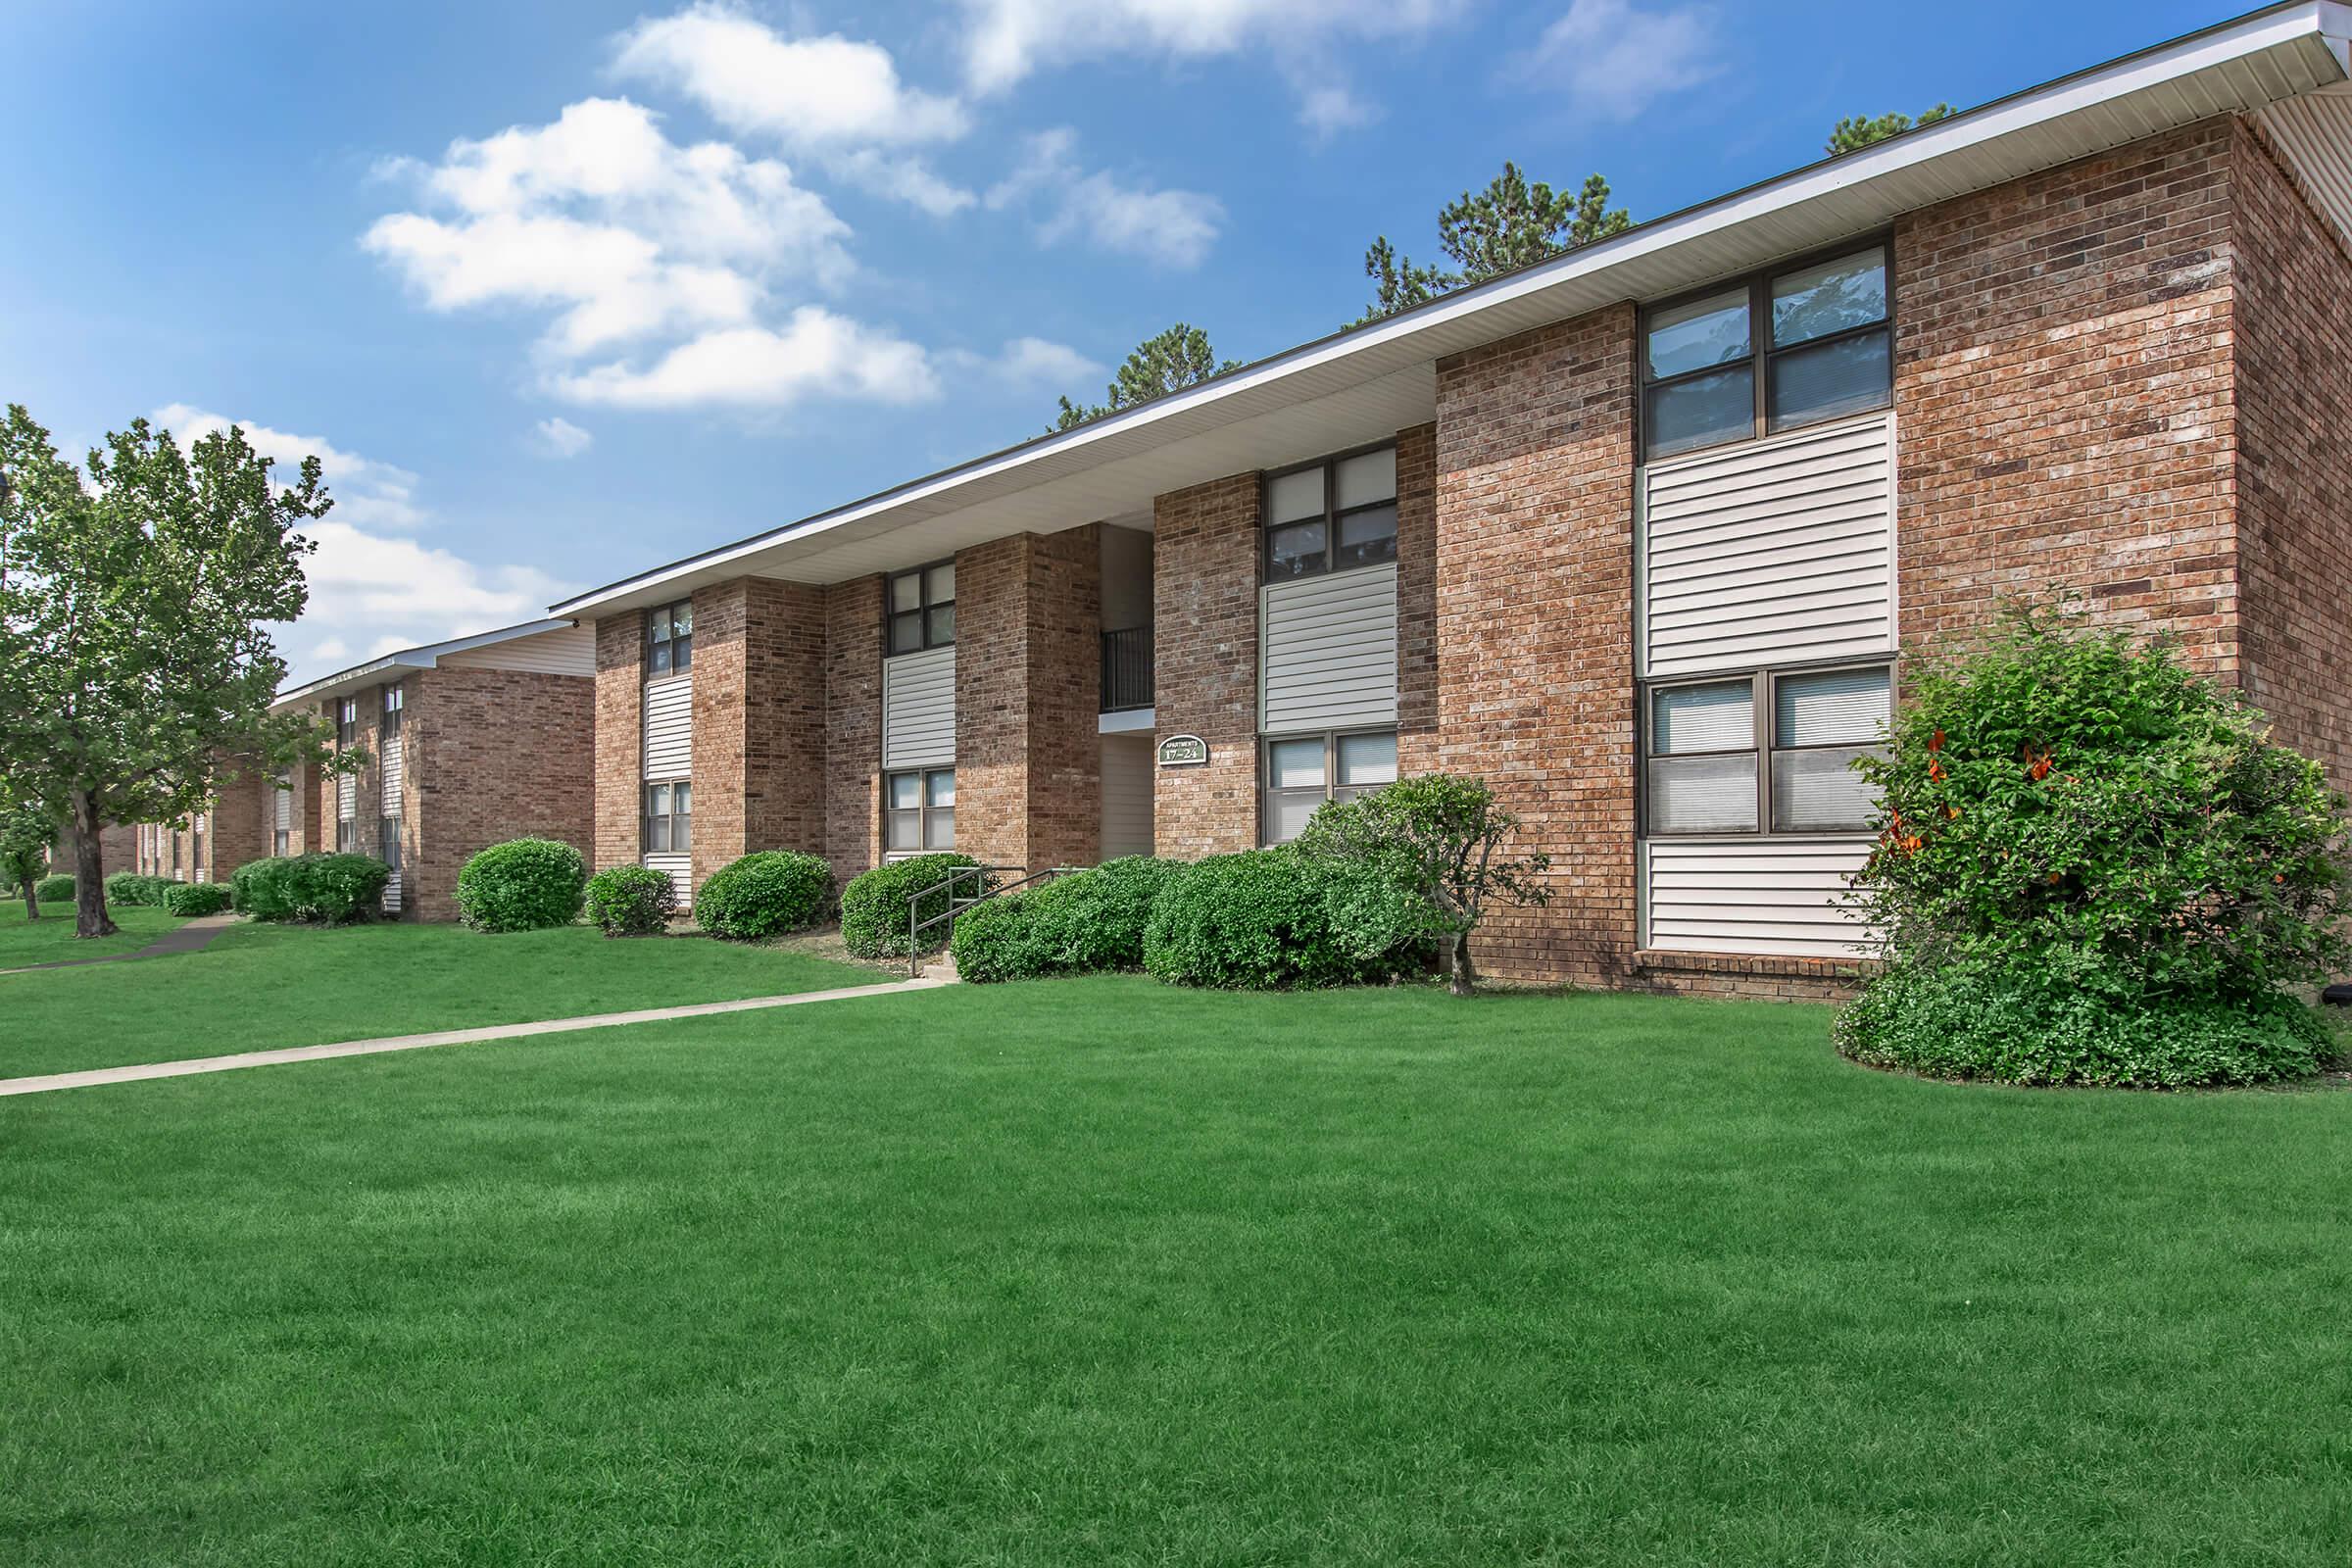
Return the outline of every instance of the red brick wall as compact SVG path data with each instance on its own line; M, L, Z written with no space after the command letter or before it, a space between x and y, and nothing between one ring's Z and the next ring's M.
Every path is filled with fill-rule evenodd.
M1399 768L1407 773L1431 770L1437 752L1438 687L1436 503L1436 425L1426 424L1398 432L1396 441L1398 581L1398 725Z
M822 589L766 579L741 578L696 592L693 662L694 759L694 875L697 884L748 852L779 848L823 853L825 846L824 595Z
M528 835L570 843L593 858L597 787L593 768L596 682L586 677L468 667L443 667L409 677L404 738L409 854L403 870L406 918L454 920L456 877L467 858L490 845Z
M825 752L827 853L838 880L845 882L880 861L880 813L882 577L870 576L833 585L825 590L826 643L824 684L827 725Z
M1636 932L1632 496L1634 481L1634 309L1621 305L1440 361L1436 451L1437 763L1451 771L1484 776L1524 822L1518 847L1553 856L1548 907L1492 913L1473 950L1488 972L1512 977L1612 984L1628 978Z
M2231 123L2221 119L1922 211L1895 227L1898 579L1901 632L1907 645L1983 627L1999 593L2076 588L2102 619L2182 632L2201 664L2221 674L2236 669L2236 591L2231 463L2236 435L2231 388L2230 228Z
M270 856L275 791L270 775L236 762L222 766L218 782L219 795L211 811L207 846L211 880L226 882L240 864Z
M988 863L1041 869L1057 865L1091 865L1101 858L1100 664L1101 577L1099 530L1092 525L1049 535L1017 535L958 553L956 560L956 845Z
M1154 596L1155 721L1157 737L1197 734L1209 744L1209 761L1204 765L1155 768L1154 810L1155 854L1185 859L1254 847L1258 839L1255 745L1257 728L1259 475L1246 472L1158 497L1154 503Z
M593 795L594 865L598 870L639 862L641 852L640 808L643 760L643 612L624 610L595 622L597 668L594 684Z
M2336 789L2352 788L2352 263L2250 128L2238 126L2233 144L2237 210L2235 292L2237 412L2241 458L2237 478L2243 677L2247 693L2272 718L2276 737L2324 762Z

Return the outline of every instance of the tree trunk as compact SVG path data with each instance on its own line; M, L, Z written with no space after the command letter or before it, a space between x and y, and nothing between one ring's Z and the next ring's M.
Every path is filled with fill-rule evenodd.
M1468 998L1474 994L1476 976L1470 954L1468 931L1458 931L1451 934L1447 955L1451 995Z
M23 889L26 909L26 917L28 921L36 921L41 917L34 884L37 878L28 878L24 881Z
M118 929L108 914L105 898L101 836L103 824L98 820L95 797L88 791L76 791L73 800L73 825L74 839L76 924L76 938L94 938L114 935Z

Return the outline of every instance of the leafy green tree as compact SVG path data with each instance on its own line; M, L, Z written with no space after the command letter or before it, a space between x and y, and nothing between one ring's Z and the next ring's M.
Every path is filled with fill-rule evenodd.
M1319 807L1295 844L1300 855L1359 873L1353 899L1381 903L1399 895L1407 910L1403 919L1440 943L1454 996L1472 996L1476 980L1469 940L1492 903L1541 906L1549 901L1543 880L1550 865L1547 854L1505 855L1502 848L1521 823L1496 803L1493 790L1481 779L1432 773L1403 779L1351 801ZM1342 916L1341 926L1397 925L1396 919L1375 922Z
M1418 265L1399 253L1384 233L1366 251L1364 273L1375 282L1376 300L1354 326L1366 324L1462 287L1471 286L1618 234L1632 225L1626 210L1609 208L1610 184L1601 174L1591 174L1579 191L1555 191L1546 183L1530 184L1516 165L1506 161L1502 172L1484 191L1465 193L1442 210L1439 220L1440 245L1453 268Z
M1083 408L1064 396L1059 401L1059 413L1052 430L1064 431L1107 415L1192 386L1238 367L1240 361L1218 361L1205 331L1180 321L1138 345L1118 368L1115 379L1107 386L1107 403Z
M0 807L0 879L15 885L24 897L28 921L41 918L35 885L46 870L47 853L57 836L58 821L48 810L31 802Z
M85 473L59 457L48 432L15 404L0 426L0 770L16 794L60 808L74 846L78 937L109 935L100 842L103 823L172 821L208 806L216 759L234 755L267 771L313 760L339 774L360 765L359 755L332 756L318 717L268 711L286 667L263 623L295 619L308 602L301 559L316 547L294 530L330 508L316 457L302 461L298 481L282 488L237 429L208 435L186 450L140 419L88 455Z
M1957 113L1949 103L1938 103L1919 116L1917 120L1900 113L1890 113L1876 117L1848 117L1838 122L1824 149L1832 157L1842 156L1916 127L1931 124Z

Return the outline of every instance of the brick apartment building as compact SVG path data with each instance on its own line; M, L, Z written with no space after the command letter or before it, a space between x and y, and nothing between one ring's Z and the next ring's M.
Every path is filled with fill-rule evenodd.
M1984 624L2002 591L2073 589L2101 619L2178 632L2201 665L2243 686L2295 744L2352 782L2352 7L2284 4L1804 170L1132 410L601 588L552 609L595 627L594 851L599 865L643 860L692 886L749 849L821 852L847 877L887 856L951 845L996 864L1036 868L1141 852L1187 858L1283 840L1321 800L1436 767L1488 777L1553 861L1551 906L1498 918L1483 946L1491 970L1533 979L1802 995L1833 989L1863 936L1836 898L1866 853L1869 804L1846 764L1876 738L1900 686L1899 659Z

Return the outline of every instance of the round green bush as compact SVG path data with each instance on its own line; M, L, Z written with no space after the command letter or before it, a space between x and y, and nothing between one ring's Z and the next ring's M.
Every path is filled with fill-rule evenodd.
M472 856L460 870L455 894L462 921L472 929L489 933L506 933L561 927L574 922L582 910L587 872L579 850L562 841L525 837L494 845Z
M1166 982L1218 989L1264 990L1323 987L1392 979L1401 971L1402 956L1389 953L1365 957L1344 941L1334 921L1332 879L1314 862L1285 848L1209 857L1171 880L1155 901L1145 934L1144 967Z
M1886 752L1856 765L1882 793L1881 836L1856 883L1861 911L1883 935L1884 963L1838 1021L1838 1048L1855 1060L1951 1078L2165 1088L2260 1082L2308 1072L2327 1061L2326 1028L2288 989L2333 977L2352 956L2343 938L2345 808L2313 761L2274 743L2239 692L2191 671L2171 643L2075 627L2057 609L2016 607L1984 645L1913 669Z
M841 930L845 946L853 955L868 957L907 956L908 899L946 880L954 868L976 866L982 863L961 853L943 852L883 864L855 877L840 894ZM947 910L949 897L943 891L923 900L920 917L928 919ZM925 933L926 944L944 944L948 934L944 923ZM974 878L965 878L956 891L960 894L977 891Z
M42 903L66 904L74 902L75 895L75 882L72 875L54 874L41 877L34 884L34 893L37 900Z
M225 884L208 883L173 883L162 897L162 906L170 914L185 917L215 914L230 908L232 892Z
M166 879L128 871L122 871L107 875L104 885L108 902L113 905L135 906L161 906L166 890L173 885Z
M820 857L798 852L770 851L747 855L711 875L697 892L693 906L694 919L702 929L728 940L756 941L808 927L823 918L833 891L830 865Z
M390 869L384 862L366 856L343 854L317 854L245 862L230 877L231 908L260 921L343 924L376 917Z
M1145 931L1152 906L1167 883L1184 869L1178 862L1133 856L979 905L956 918L952 949L959 977L982 984L1046 975L1134 969L1142 965Z
M620 865L598 873L585 884L584 909L589 920L611 937L663 934L675 910L675 885L669 874L639 865Z

